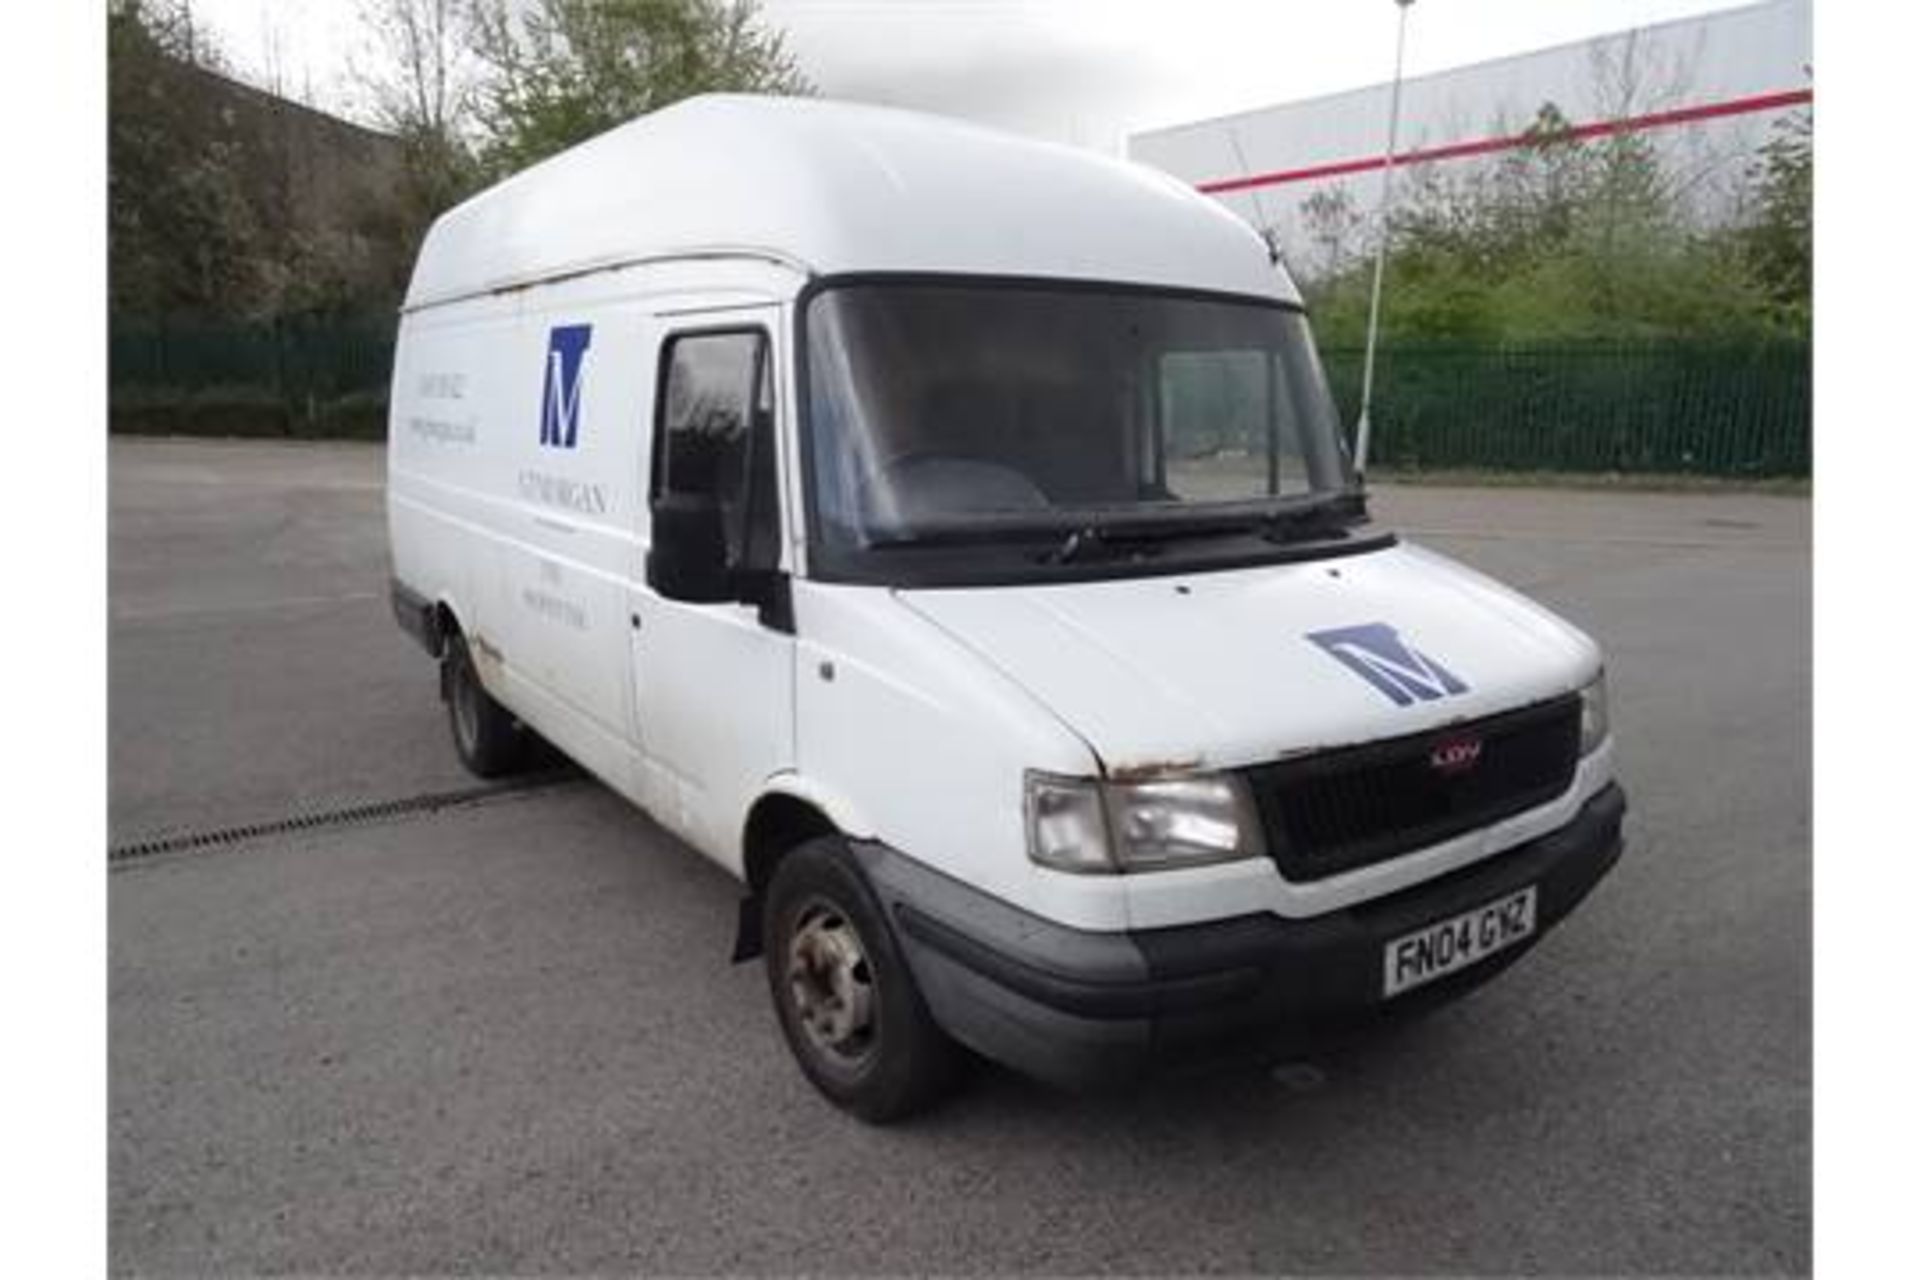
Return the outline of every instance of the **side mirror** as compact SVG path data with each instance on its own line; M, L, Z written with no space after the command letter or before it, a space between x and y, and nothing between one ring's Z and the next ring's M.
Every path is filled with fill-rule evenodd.
M663 597L688 603L718 603L736 598L727 561L727 550L721 505L710 495L667 493L655 498L651 505L651 545L647 559L647 581Z

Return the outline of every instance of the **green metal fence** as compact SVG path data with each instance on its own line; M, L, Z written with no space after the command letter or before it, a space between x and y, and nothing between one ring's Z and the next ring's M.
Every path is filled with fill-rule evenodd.
M1805 341L1726 345L1677 342L1479 346L1389 344L1380 350L1370 462L1375 469L1662 473L1725 476L1805 476L1811 467L1811 351ZM380 435L396 326L391 317L297 321L260 325L186 321L142 322L116 317L110 325L113 429L280 435ZM1323 355L1344 422L1357 410L1361 351L1332 348Z
M1806 476L1811 470L1811 345L1788 341L1735 345L1676 342L1483 346L1383 345L1378 358L1369 466L1389 470L1488 469L1523 471L1699 474L1737 477ZM1344 421L1352 422L1358 407L1362 352L1342 349L1322 353Z
M170 318L146 320L115 316L109 323L110 420L113 430L253 435L377 437L382 433L396 328L392 317L286 319L256 324L214 320Z

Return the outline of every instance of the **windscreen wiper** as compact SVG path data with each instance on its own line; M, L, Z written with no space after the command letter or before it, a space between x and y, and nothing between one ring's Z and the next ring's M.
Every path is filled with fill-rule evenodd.
M1272 542L1287 543L1333 537L1344 537L1350 528L1366 519L1364 499L1357 494L1343 493L1305 505L1270 513L1260 521L1260 535Z
M1036 558L1047 564L1065 564L1095 559L1138 558L1159 554L1160 544L1189 539L1256 535L1278 544L1343 535L1352 525L1365 519L1364 497L1345 493L1275 511L1159 513L1147 519L1135 512L1050 525L1035 521L991 521L899 527L868 533L861 542L865 550L954 546L1039 538L1054 539Z
M1344 536L1351 525L1363 517L1364 512L1342 498L1285 511L1268 513L1249 519L1227 521L1198 517L1188 521L1171 520L1155 524L1127 524L1117 527L1103 523L1090 523L1074 527L1053 549L1041 557L1045 563L1063 564L1097 558L1141 557L1159 553L1158 544L1190 539L1231 537L1251 533L1277 544Z
M1225 518L1204 511L1143 524L1129 520L1091 522L1074 527L1044 559L1050 563L1067 563L1092 557L1149 554L1149 545L1186 539L1227 537L1252 533L1274 543L1288 543L1346 536L1349 529L1366 518L1364 498L1356 494L1342 493L1287 508Z
M902 528L864 534L860 543L862 550L884 550L936 546L949 546L989 541L1006 536L1005 531L984 527L961 527L935 526L919 528Z
M1053 564L1067 564L1095 552L1110 552L1111 548L1104 530L1097 524L1088 524L1069 531L1065 539L1040 558L1044 561Z
M1219 530L1189 527L1174 523L1146 524L1112 524L1105 522L1090 522L1070 529L1064 539L1039 558L1046 564L1063 564L1094 559L1144 559L1160 554L1160 544L1194 537L1217 536Z
M1038 537L1058 537L1059 528L999 527L988 525L976 527L938 527L896 530L867 535L862 544L864 550L888 550L904 548L946 547L1005 542L1010 539L1032 539ZM1134 549L1117 546L1115 540L1130 542L1143 540L1133 530L1119 536L1103 524L1088 523L1073 526L1066 531L1065 536L1034 557L1043 563L1062 564L1103 556L1123 554Z
M914 548L949 547L1059 537L1063 526L1053 525L981 523L977 524L906 527L868 533L862 540L862 548L869 551ZM1103 524L1085 523L1066 528L1065 538L1039 557L1049 563L1064 563L1106 548L1110 532Z

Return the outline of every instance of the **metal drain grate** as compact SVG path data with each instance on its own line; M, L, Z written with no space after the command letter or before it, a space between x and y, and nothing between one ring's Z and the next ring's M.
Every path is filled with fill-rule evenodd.
M548 771L509 781L359 804L235 826L157 837L109 847L108 862L112 865L163 854L226 846L265 836L340 827L463 806L486 799L556 787L581 780L583 775L574 769Z

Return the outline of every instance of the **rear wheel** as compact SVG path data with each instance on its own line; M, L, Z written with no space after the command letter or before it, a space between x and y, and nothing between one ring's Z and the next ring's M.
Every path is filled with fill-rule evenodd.
M506 709L490 696L480 682L463 636L455 634L448 638L445 659L445 693L454 743L464 765L477 776L490 779L508 775L524 767L529 755L529 734Z
M808 1079L835 1104L872 1123L883 1124L925 1109L950 1091L957 1079L961 1051L933 1022L876 901L845 842L837 836L809 840L781 861L769 886L764 921L764 950L772 998L787 1042Z

